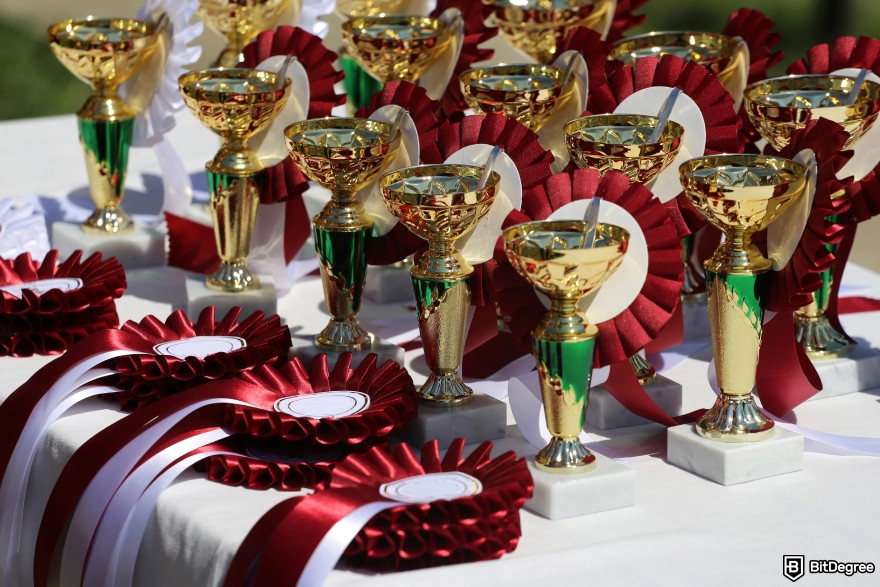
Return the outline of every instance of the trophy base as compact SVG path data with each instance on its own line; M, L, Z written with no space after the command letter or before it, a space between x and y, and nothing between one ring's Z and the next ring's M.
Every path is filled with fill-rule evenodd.
M403 348L371 335L371 342L360 350L352 351L352 365L357 366L368 354L373 353L377 355L377 365L381 365L389 360L394 361L401 365L404 364L405 352ZM307 369L316 355L326 354L329 368L332 369L340 355L345 351L326 350L317 346L312 337L299 337L293 336L292 341L291 356L298 357Z
M693 425L681 425L667 429L667 461L672 464L722 485L734 485L801 470L803 466L804 437L782 428L778 429L773 437L763 442L742 444L716 442L705 438L696 433Z
M196 320L201 310L208 306L215 306L217 316L223 316L233 307L242 307L241 317L246 317L257 311L264 311L268 317L277 313L277 295L274 285L274 281L271 275L259 275L262 283L260 289L235 292L227 292L211 289L207 286L203 275L188 275L186 279L186 286L187 300L186 313L192 320Z
M364 297L378 304L405 303L414 303L411 278L409 268L406 264L401 263L387 266L371 266L367 272L364 290Z
M652 422L631 412L621 404L603 387L599 386L590 390L589 407L586 412L586 423L595 428L604 430L648 424ZM678 383L658 374L653 385L645 388L645 393L666 413L673 416L680 414L682 409L682 386Z
M83 232L93 235L105 237L131 233L135 227L134 220L118 206L108 206L110 207L96 208L88 219L81 226Z
M65 258L76 250L82 250L84 259L99 251L104 258L116 257L125 270L161 266L165 266L165 234L136 225L129 233L121 234L103 233L99 235L85 232L81 225L63 222L54 222L51 227L52 247L59 250L61 258Z
M454 439L461 437L466 439L468 444L504 438L507 431L507 404L490 396L479 393L474 393L471 401L463 405L444 406L433 402L419 401L419 414L406 430L396 434L397 438L419 448L429 440L436 439L441 449L448 448Z
M534 460L535 467L541 470L555 474L579 474L589 472L596 468L596 457L577 439L561 439L553 437L549 444L539 451Z
M463 382L457 372L439 373L430 372L426 382L419 387L417 394L420 400L427 404L431 404L446 407L462 405L471 401L474 395L472 389Z
M824 315L810 317L794 314L795 337L804 349L808 357L813 361L818 361L838 358L847 354L850 345L846 337L835 329Z
M684 342L707 340L711 339L709 317L706 305L706 299L704 294L701 299L693 301L689 303L685 303L683 298L682 308L683 316L684 338Z
M252 274L244 261L240 262L233 262L221 261L220 267L211 274L205 280L205 284L208 289L215 291L229 293L241 293L259 290L261 286L259 278Z
M696 430L702 436L710 440L727 443L746 443L766 440L773 436L775 428L774 422L763 415L760 411L751 394L736 396L721 393L716 399L715 403L696 424Z
M328 324L319 334L315 336L314 345L321 351L338 353L359 351L370 347L372 340L372 335L362 328L354 318L347 320L341 320L331 319Z
M880 387L880 350L860 344L851 346L846 356L834 359L830 359L816 362L814 366L822 381L823 389L809 399L810 401L873 389Z

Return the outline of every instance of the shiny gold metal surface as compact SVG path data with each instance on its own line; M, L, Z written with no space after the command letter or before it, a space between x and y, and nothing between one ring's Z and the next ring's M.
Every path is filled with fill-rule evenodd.
M741 63L748 64L749 57L746 45L734 38L720 33L685 31L655 32L625 38L617 41L609 55L609 59L615 59L631 67L640 57L674 55L703 65L713 73L729 92L734 92L735 76Z
M373 337L357 323L367 270L366 255L374 221L356 198L356 191L384 170L400 148L401 134L398 130L392 137L393 124L360 118L325 118L307 120L288 126L284 131L285 140L292 159L306 176L331 192L331 199L313 219L313 230L328 312L331 317L329 323L316 337L316 345L322 349L336 351L357 351L370 346Z
M577 473L589 471L595 466L595 458L577 439L583 428L588 401L595 342L598 331L577 308L578 300L598 288L619 266L627 249L629 233L620 227L600 223L596 232L596 241L593 247L584 247L584 235L587 227L584 221L537 221L514 226L505 230L502 237L505 253L515 270L539 290L550 297L551 307L533 334L533 349L538 369L546 422L554 439L536 455L536 467L556 473Z
M549 65L519 64L517 65L500 65L476 68L465 71L459 76L462 93L468 105L477 113L499 113L518 121L536 131L543 127L557 106L564 104L570 97L574 84L574 75L565 80L565 69Z
M811 360L821 360L832 359L846 355L849 349L849 341L845 335L836 330L829 321L825 314L829 304L833 282L833 267L821 273L822 284L818 290L813 293L813 301L808 305L796 310L794 318L795 337L804 349Z
M583 27L595 30L604 36L614 15L615 5L614 0L483 0L483 4L492 7L491 20L498 26L501 33L506 39L540 63L549 64L555 55L558 42L564 39L570 29L577 27Z
M803 165L783 158L759 155L719 155L693 159L680 166L680 178L686 194L705 217L725 234L724 241L709 260L704 263L707 277L707 302L718 383L722 393L715 404L697 424L697 431L705 437L726 442L753 442L773 435L773 422L761 414L752 397L762 332L764 302L771 264L750 241L753 233L766 227L776 220L804 193L807 183L807 170Z
M90 17L83 19L66 21L52 25L48 29L49 42L53 52L62 64L75 75L92 86L93 92L77 113L80 140L84 150L91 197L96 206L91 216L83 225L83 230L92 234L109 235L130 232L134 227L132 220L121 208L127 167L128 151L132 137L135 113L117 93L118 86L139 71L156 48L158 36L152 23L128 19L97 19Z
M398 15L353 18L342 25L342 38L346 54L382 83L390 81L404 81L415 82L433 65L451 41L454 30L447 22L438 18Z
M622 172L627 175L631 183L649 184L676 156L680 148L684 130L681 125L671 120L667 122L658 142L654 143L646 142L659 122L657 117L623 114L606 114L581 117L569 122L563 127L566 145L573 161L579 166L598 169L602 175L610 169Z
M657 373L655 368L644 358L640 354L636 354L629 357L629 361L638 381L643 387L647 387L653 384L656 380Z
M404 12L403 9L407 3L405 0L336 0L335 12L345 20L353 18L364 17L377 16L385 14L399 14Z
M812 117L819 117L829 119L842 125L850 136L842 149L849 149L875 122L880 111L880 85L866 79L859 90L854 104L848 106L846 102L853 88L854 78L830 75L798 75L768 79L749 85L744 94L746 111L753 126L775 149L780 150L789 144L792 134L796 129L803 128Z
M207 26L226 39L227 45L212 65L214 67L236 68L243 61L242 52L245 46L260 33L273 27L292 2L301 2L301 0L199 0L198 15Z
M247 268L246 260L250 250L260 193L264 186L265 176L263 165L247 145L249 138L266 125L284 108L289 97L291 81L288 77L279 88L277 73L246 69L210 69L183 74L179 79L179 87L186 106L202 123L221 137L223 142L216 155L206 166L211 197L210 201L216 242L222 265L206 281L208 287L217 291L238 292L259 288L259 281Z

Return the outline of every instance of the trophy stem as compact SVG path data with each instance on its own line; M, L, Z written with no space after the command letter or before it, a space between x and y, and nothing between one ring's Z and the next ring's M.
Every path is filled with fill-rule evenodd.
M770 261L762 255L758 248L752 244L752 232L745 226L736 225L727 227L724 241L709 260L704 264L706 271L730 273L762 273L768 271L771 266Z
M796 339L804 349L811 360L831 359L846 355L849 347L849 342L846 336L836 330L831 324L825 315L829 304L833 283L834 265L820 274L822 281L820 288L813 293L813 302L797 310L794 321ZM837 245L827 245L832 254L836 252Z
M266 174L264 170L247 169L243 170L223 168L212 163L205 166L211 198L210 204L214 225L215 238L218 252L221 259L221 266L207 278L206 284L209 289L228 292L240 292L260 288L259 279L248 270L246 260L250 252L260 195L265 186Z
M211 66L213 68L237 68L244 61L243 50L247 43L247 39L241 37L237 35L227 37L227 45L218 56L216 60Z
M638 380L641 386L646 387L652 385L656 379L656 369L644 358L640 354L636 354L629 357L629 361L636 377Z
M432 279L419 277L414 266L411 271L413 287L417 306L419 330L423 343L426 361L431 373L428 379L417 392L419 397L432 403L447 405L458 405L470 401L473 396L472 390L460 380L458 370L462 361L468 311L470 304L470 292L465 278L445 279Z
M706 287L705 280L694 267L690 261L695 243L695 236L692 234L681 240L682 246L683 280L681 292L681 298L684 303L689 304L695 304L704 302L706 297L705 291Z
M729 267L723 267L717 272L710 269L715 257L706 262L707 303L717 378L721 393L715 404L697 423L697 432L706 438L726 442L753 442L773 436L774 423L761 414L750 393L754 387L762 334L763 312L763 300L769 281L769 270L753 269L736 273Z

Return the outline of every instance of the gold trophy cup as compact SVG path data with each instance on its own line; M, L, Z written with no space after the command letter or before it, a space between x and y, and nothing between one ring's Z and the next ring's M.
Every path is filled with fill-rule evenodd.
M243 60L242 52L245 46L262 32L273 27L292 2L300 2L300 0L199 0L198 15L206 25L224 38L228 43L211 67L236 68Z
M551 307L533 333L533 350L537 363L546 422L553 438L536 456L536 467L558 473L576 473L588 471L595 467L595 457L577 439L583 428L588 401L595 342L599 330L578 310L578 301L601 286L619 266L627 249L629 233L620 227L599 223L592 248L584 245L587 223L583 221L536 221L509 227L502 235L505 253L515 270L541 292L550 297Z
M77 113L80 140L85 153L91 197L97 208L83 225L83 230L91 234L108 235L130 232L134 227L132 220L121 208L128 157L136 114L117 93L118 86L140 70L155 48L158 36L153 24L129 19L96 19L90 17L80 20L70 20L49 26L48 33L51 48L61 63L76 76L87 81L94 91Z
M574 78L568 74L564 68L548 65L517 64L511 65L481 67L468 70L459 75L462 93L468 105L478 114L499 113L522 123L535 131L540 130L550 117L555 107L564 103L570 97L574 84Z
M335 12L345 20L353 18L378 16L385 14L399 14L407 3L406 0L337 0L335 8Z
M604 36L614 16L615 2L610 0L481 0L492 9L492 18L502 34L508 41L540 63L546 64L551 62L556 52L557 44L565 38L569 30L576 27L583 27L595 30Z
M427 381L418 391L420 399L447 405L462 404L472 399L472 390L462 382L457 372L462 360L470 293L465 279L474 271L456 248L455 241L474 227L488 212L494 199L500 176L497 172L491 172L484 187L477 189L484 167L444 164L411 167L389 172L379 179L385 203L394 216L416 235L428 241L429 248L410 270L415 294L421 336L427 364L431 372Z
M859 89L854 90L854 78L829 75L802 75L768 79L748 86L745 92L746 111L753 125L765 140L779 151L788 145L795 130L804 128L812 117L826 118L838 123L850 134L843 148L848 150L874 124L880 111L880 84L865 80ZM834 267L822 272L822 286L814 294L814 301L795 312L796 337L810 357L815 360L835 358L847 354L849 342L846 336L836 330L825 316L833 284Z
M250 251L260 194L265 187L266 175L264 166L247 144L249 138L271 122L285 106L290 94L290 78L285 78L283 84L278 84L278 74L259 70L219 68L186 73L179 78L179 87L185 103L191 112L207 127L223 138L222 146L212 160L205 165L210 193L210 207L214 224L215 239L221 261L220 267L206 279L207 287L216 291L237 292L260 288L259 279L248 270L246 261Z
M718 155L691 159L680 167L680 178L686 194L705 217L725 234L724 240L711 258L704 262L707 285L707 303L718 384L721 392L714 405L697 423L697 432L706 438L726 442L750 442L772 437L774 423L760 412L752 396L762 335L763 307L771 264L751 242L752 235L773 223L804 193L807 183L807 169L799 163L779 157L756 155Z
M366 274L366 255L374 221L355 197L357 190L381 172L395 156L401 144L401 132L395 132L392 124L368 119L346 118L326 118L302 121L287 127L284 132L290 156L305 175L331 192L331 199L313 219L313 232L320 265L326 304L331 320L315 340L318 348L334 351L354 351L369 347L373 338L357 322Z

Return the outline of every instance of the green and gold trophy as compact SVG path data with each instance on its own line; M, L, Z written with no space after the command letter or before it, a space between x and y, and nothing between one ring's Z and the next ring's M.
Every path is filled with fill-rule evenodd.
M367 264L366 256L374 221L356 198L356 192L385 169L395 156L401 144L401 134L393 124L369 119L349 118L325 118L308 120L288 126L284 131L286 143L292 159L306 176L331 192L331 199L313 219L313 232L324 289L326 306L331 318L327 326L314 338L318 349L340 352L361 350L369 347L374 338L357 323L365 281Z
M222 138L222 146L206 167L215 237L221 264L206 280L207 287L212 290L235 293L259 289L260 281L247 267L261 191L265 189L266 175L264 165L248 146L248 139L266 126L283 110L290 95L291 80L286 77L279 83L278 74L260 70L219 68L186 73L179 78L180 91L188 108L203 124Z
M866 80L854 90L857 81L850 77L831 75L801 75L767 79L748 86L745 92L746 111L751 122L765 140L778 151L789 145L793 131L805 127L808 121L814 117L826 118L838 123L849 133L849 138L842 149L850 149L874 124L880 111L880 84ZM814 302L796 311L795 318L796 337L812 360L835 358L846 354L849 346L848 338L834 328L825 315L832 290L834 267L822 272L822 286L814 294ZM831 252L836 252L836 245L830 245Z
M466 278L474 271L456 248L455 241L474 228L489 211L495 197L500 175L494 171L489 173L483 186L478 185L485 168L471 165L443 164L410 167L388 172L380 178L380 185L386 204L393 215L412 232L428 242L429 248L410 269L416 301L419 327L427 364L431 372L426 382L418 391L419 397L437 405L460 405L473 398L473 391L461 381L457 371L462 361L470 296Z
M601 286L619 266L627 249L628 231L614 225L598 223L593 245L586 244L588 229L585 221L536 221L513 226L504 231L502 238L506 255L517 272L551 300L551 307L533 333L532 348L537 364L546 422L553 438L536 456L536 466L540 469L556 473L576 473L589 471L595 467L595 456L577 439L583 428L588 401L595 343L599 331L578 309L578 301Z
M586 27L597 31L605 38L614 16L615 1L609 0L483 0L484 3L492 8L492 19L504 37L516 47L530 56L539 63L546 64L551 62L556 52L557 44L564 39L570 29L577 27Z
M246 46L262 32L272 28L293 3L300 4L302 0L199 0L198 15L206 25L224 38L227 44L211 67L236 68L243 60L242 52Z
M737 154L700 157L689 160L680 167L680 178L686 194L701 213L726 236L713 256L705 262L708 308L717 379L721 392L714 405L697 423L696 431L705 438L725 442L752 442L772 437L775 423L761 413L752 397L762 336L763 308L771 264L751 242L753 233L767 228L804 194L807 183L807 169L799 163L779 157Z
M48 34L51 48L60 62L76 76L87 81L94 90L77 113L79 133L85 156L91 196L96 208L82 226L85 232L97 235L113 235L131 232L134 228L133 220L121 208L129 153L136 114L117 93L118 86L140 70L155 49L158 37L155 24L129 19L98 19L89 18L65 21L49 27Z

